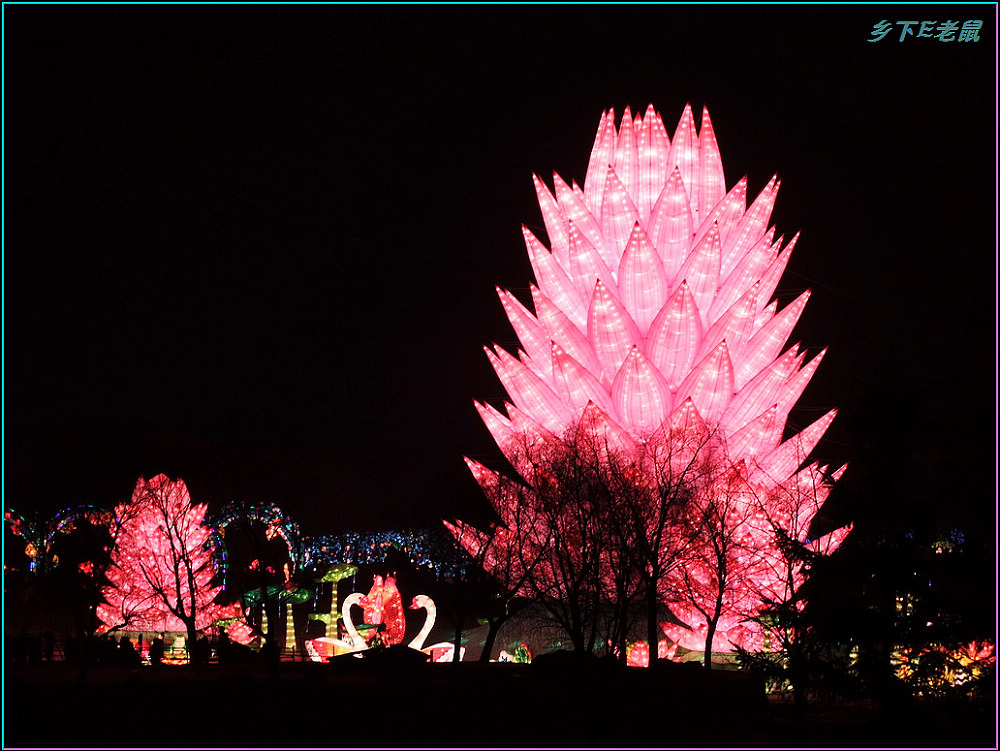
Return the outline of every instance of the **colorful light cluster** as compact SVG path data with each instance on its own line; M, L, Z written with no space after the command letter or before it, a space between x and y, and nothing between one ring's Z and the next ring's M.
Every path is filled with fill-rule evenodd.
M446 531L440 530L392 530L383 532L359 533L355 532L336 535L326 535L309 538L305 541L304 565L320 567L341 563L357 565L384 565L393 553L403 555L413 566L434 571L437 575L447 577L464 576L470 558Z
M636 467L651 476L654 462L684 454L678 449L695 437L712 436L716 461L723 457L732 471L720 474L719 485L701 490L708 498L740 486L737 538L753 555L743 562L739 583L729 591L716 643L719 649L760 646L761 632L741 621L771 597L781 600L788 592L774 526L816 550L832 552L850 531L847 526L810 543L809 525L844 468L832 473L815 464L800 468L835 417L835 409L783 442L788 415L822 360L825 349L809 359L798 344L782 351L809 297L808 290L780 310L773 297L798 236L786 243L767 225L780 183L774 176L748 208L746 177L727 192L719 149L707 108L698 133L690 106L686 106L671 140L658 113L650 105L644 116L625 112L617 129L613 111L603 113L582 188L555 175L553 191L536 176L534 183L550 248L526 227L521 227L536 283L530 286L533 313L507 290L497 291L522 348L514 355L497 346L485 350L511 400L504 414L488 404L475 405L501 450L525 479L533 475L522 450L526 438L535 445L555 442L578 425L619 454L633 456ZM707 622L698 604L673 603L674 613L692 628L671 628L670 636L688 649L703 649ZM497 492L496 473L468 458L467 462L508 529L517 526L517 514ZM447 527L473 555L487 538L462 522ZM686 566L690 581L702 581L708 598L714 572L692 560ZM545 544L527 535L516 536L519 544Z
M120 528L106 575L110 583L101 590L105 601L98 606L97 615L104 625L101 630L121 628L151 632L183 632L188 628L176 613L194 614L196 630L202 631L212 627L218 620L242 617L238 606L223 607L213 604L222 587L213 585L216 569L209 541L211 530L203 524L206 504L194 505L183 480L172 481L161 473L149 480L139 478L130 502L116 507L115 512Z

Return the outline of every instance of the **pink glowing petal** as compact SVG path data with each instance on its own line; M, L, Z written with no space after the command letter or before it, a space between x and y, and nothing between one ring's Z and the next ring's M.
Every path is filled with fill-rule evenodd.
M584 201L558 174L554 174L554 182L556 190L556 195L560 209L566 219L574 225L601 257L607 257L608 253L605 248L605 239L603 235L599 218L600 214L593 214L588 208ZM572 255L572 246L569 251Z
M560 394L565 401L575 409L583 410L589 402L594 402L610 415L615 414L611 395L595 375L557 345L553 343L552 348L553 368Z
M516 439L516 433L512 427L510 421L489 404L476 401L474 403L478 413L497 444L502 449L511 441Z
M618 270L618 278L622 281L618 286L623 302L635 321L641 334L645 335L654 319L663 307L669 294L669 284L658 254L640 225L636 222L624 251Z
M675 167L679 170L682 180L688 191L688 197L697 227L699 214L704 215L710 207L700 207L696 204L698 195L697 176L697 168L699 156L699 146L691 107L688 103L685 107L675 132L668 159L668 164L671 169Z
M673 280L680 270L681 265L691 249L694 230L694 222L687 191L680 174L679 170L675 168L670 175L666 184L657 198L648 223L650 237L657 249L669 280Z
M561 214L554 197L541 179L533 175L533 181L542 215L543 221L552 251L556 258L562 263L568 263L568 235L565 223L565 219Z
M617 287L614 280L615 276L596 247L582 234L578 230L572 221L569 226L570 248L570 273L581 295L586 295L588 302L598 281L602 282L617 293Z
M790 476L806 459L825 432L837 414L837 409L832 409L801 432L785 441L761 460L755 476L765 479L778 479Z
M550 339L544 328L526 308L510 293L497 287L497 291L502 304L515 333L531 360L540 365L547 365L551 349Z
M629 195L638 196L639 169L637 135L629 108L626 106L622 119L618 135L613 165L615 173ZM605 189L605 202L607 199L607 183Z
M805 388L808 384L825 355L827 350L823 349L804 366L790 377L778 403L779 412L786 415L798 400Z
M628 431L621 426L616 420L594 403L589 403L585 408L580 420L580 429L595 438L599 444L607 447L609 452L624 455L633 454L638 448L638 444Z
M745 211L745 205L747 181L745 175L736 184L714 207L707 207L702 214L701 220L695 231L693 244L699 243L715 223L719 225L723 247L726 246L730 236L734 231L738 221Z
M605 263L613 270L617 270L621 257L634 227L639 221L638 212L626 187L621 181L613 168L609 167L605 187L604 200L602 206L601 220L604 239L603 256Z
M774 360L788 339L810 296L810 291L806 290L766 324L752 337L745 347L737 380L741 383L762 369L766 364Z
M777 300L775 300L759 311L755 319L754 327L755 333L764 327L777 313ZM758 302L760 299L760 295L758 295Z
M730 456L744 457L752 464L775 449L781 437L781 428L784 423L779 423L777 418L778 412L777 405L773 405L756 418L732 434L728 441L727 446Z
M612 397L618 413L627 425L632 426L641 433L650 433L658 428L670 412L671 406L671 398L669 386L658 370L646 359L637 346L633 346L615 378L612 389Z
M676 398L681 400L691 397L704 419L710 423L716 421L728 405L733 395L733 370L726 343L723 341L696 366L677 389Z
M724 172L719 149L707 107L704 107L701 124L701 132L699 138L698 205L703 213L708 207L714 207L726 194Z
M503 516L504 503L501 497L501 491L507 480L499 473L472 459L465 457L465 461L470 471L497 513Z
M601 361L586 336L564 313L536 288L532 287L531 291L538 319L548 333L550 340L568 353L592 373L599 375L603 367Z
M739 429L749 420L759 414L773 404L777 403L786 380L794 370L799 348L793 347L778 359L770 363L737 392L721 418L721 423L724 429L733 430Z
M603 114L591 153L585 178L585 187L586 205L590 213L594 216L599 216L603 199L607 168L614 162L617 137L614 124L614 110L610 109Z
M709 320L713 320L732 305L750 286L759 281L766 268L777 258L777 250L771 248L774 231L772 227L751 250L746 253L738 265L727 275L723 274L724 280L720 285L720 289L708 313Z
M566 273L566 269L571 267L567 253L565 268L552 254L548 253L534 235L522 224L522 229L531 264L539 287L558 308L563 311L581 328L585 328L589 297L582 294Z
M813 552L824 555L830 555L838 549L847 536L853 530L853 524L849 524L823 536L818 539L811 542L806 546Z
M717 346L719 342L725 340L729 346L731 355L734 361L738 361L743 350L752 333L756 309L756 299L758 286L755 284L738 300L709 328L704 337L696 358L702 357Z
M767 268L760 278L760 291L758 300L761 305L770 300L785 269L799 237L799 233L796 234L775 259ZM779 238L776 244L780 245L782 238Z
M639 177L636 198L636 204L642 225L648 228L650 215L668 176L667 167L670 143L661 119L650 103L647 109L638 141L638 163Z
M725 249L723 260L723 274L728 274L759 241L764 235L767 230L767 224L781 183L775 175L739 221L731 235L726 238Z
M608 289L602 281L597 282L591 302L588 320L588 336L603 367L603 373L610 378L614 377L633 345L642 341L642 337L637 327L625 307Z
M718 227L714 225L694 248L682 266L675 282L687 281L699 310L706 311L710 308L718 288L720 268L721 244Z
M682 282L667 301L650 326L646 341L646 354L674 389L689 372L695 363L695 356L702 337L701 317L687 282Z
M572 420L572 415L565 405L542 377L502 348L497 347L497 358L490 358L501 380L515 404L523 412L550 430L558 431Z

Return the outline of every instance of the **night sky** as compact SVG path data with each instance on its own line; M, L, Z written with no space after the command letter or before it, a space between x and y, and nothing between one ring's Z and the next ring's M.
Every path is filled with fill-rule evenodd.
M581 180L602 109L659 109L671 134L686 102L710 109L730 187L745 173L754 196L775 172L783 181L772 221L783 234L803 233L777 295L782 306L808 287L814 294L790 342L830 351L792 416L799 429L835 405L842 411L818 452L826 462L852 465L827 505L830 515L880 522L928 518L993 533L996 470L996 6L757 7L371 6L118 7L4 6L4 503L26 513L125 500L139 477L165 471L215 508L233 498L272 500L298 519L306 534L436 523L443 516L481 521L488 508L461 457L497 464L499 453L473 407L474 398L500 405L504 395L481 346L516 343L493 288L500 284L526 301L531 274L519 229L522 222L544 236L530 175ZM899 36L898 26L878 44L866 41L879 20L984 20L978 44Z

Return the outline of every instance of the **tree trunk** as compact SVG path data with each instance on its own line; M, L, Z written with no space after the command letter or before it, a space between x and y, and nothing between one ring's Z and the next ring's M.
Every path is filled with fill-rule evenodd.
M658 659L658 654L659 632L657 590L655 578L649 584L647 592L647 638L649 657L649 666L653 667Z
M481 654L479 658L479 662L489 662L492 651L501 626L503 621L488 619L489 628Z
M462 623L460 620L456 620L454 631L454 643L452 659L453 664L459 663L461 659Z
M704 666L706 670L712 670L713 643L718 621L718 617L714 617L708 621L705 643L704 660Z

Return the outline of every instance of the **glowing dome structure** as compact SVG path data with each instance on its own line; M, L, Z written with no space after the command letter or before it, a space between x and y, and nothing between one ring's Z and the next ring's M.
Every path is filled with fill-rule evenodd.
M718 143L706 108L698 132L690 105L686 106L671 139L653 106L634 118L627 108L617 128L613 109L602 114L583 187L554 175L554 189L533 177L549 247L525 226L522 231L536 283L530 286L533 312L509 292L498 288L499 297L522 347L515 355L497 346L485 351L510 398L505 413L477 401L477 409L496 442L524 479L532 477L518 446L556 441L580 425L616 451L634 455L636 466L649 474L695 434L711 445L712 460L727 467L705 494L736 492L738 509L730 515L741 552L739 581L728 592L716 639L717 648L759 647L762 635L744 620L759 611L766 598L780 599L803 578L797 569L792 583L783 580L777 528L815 550L831 553L847 535L849 526L810 541L810 523L843 471L803 463L835 417L834 409L783 442L788 415L820 364L825 350L808 358L798 344L783 349L808 300L808 290L780 309L773 297L799 235L786 244L767 226L780 184L775 176L747 207L747 180L742 178L727 192ZM672 601L671 610L691 628L668 627L669 636L690 650L704 646L706 621L696 595L693 602ZM496 473L468 458L469 466L509 531L518 519L497 489ZM689 586L702 582L709 598L713 572L694 556L679 569ZM445 524L473 555L484 545L485 535L464 523Z

